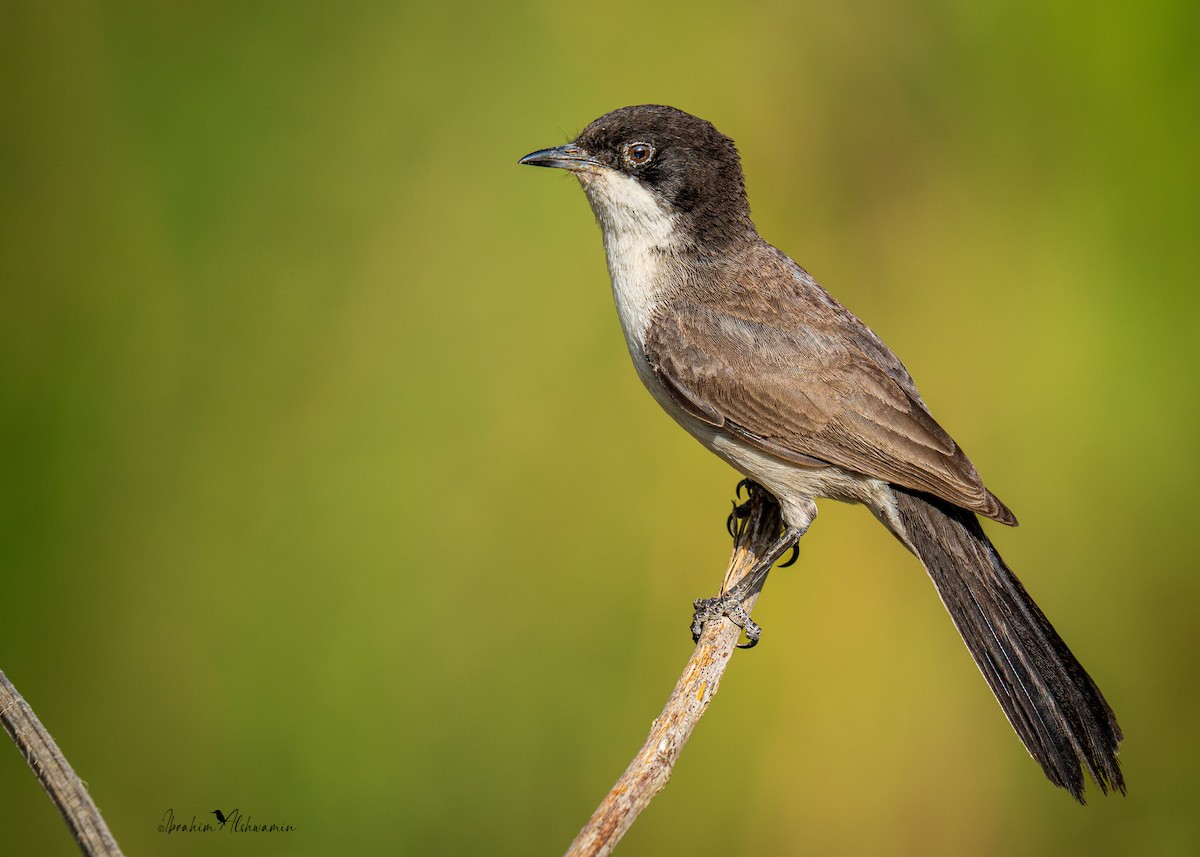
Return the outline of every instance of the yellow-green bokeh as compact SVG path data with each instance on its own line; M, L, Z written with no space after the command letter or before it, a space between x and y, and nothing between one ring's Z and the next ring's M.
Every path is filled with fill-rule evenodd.
M129 854L554 854L562 850L633 753L688 655L689 600L714 590L729 551L722 524L736 477L668 421L635 381L611 305L598 230L571 179L515 166L521 154L563 141L600 113L632 102L667 102L711 119L741 145L757 225L875 328L906 361L932 408L1023 522L996 542L1114 703L1128 737L1122 756L1131 794L1079 808L1047 783L1011 734L917 564L862 510L826 504L794 568L774 574L757 611L765 643L737 660L664 793L630 833L618 854L1174 855L1196 853L1200 634L1195 536L1200 352L1200 8L1193 2L562 3L75 3L0 6L0 664L58 739ZM70 838L15 752L0 752L0 852L74 854ZM155 829L167 808L184 817L231 809L298 827L288 836L164 835Z

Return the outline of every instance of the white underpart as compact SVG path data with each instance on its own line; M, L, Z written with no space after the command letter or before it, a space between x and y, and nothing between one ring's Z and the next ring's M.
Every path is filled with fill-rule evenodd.
M670 286L670 278L663 269L675 231L676 217L660 203L654 194L637 179L614 170L602 169L580 173L580 180L601 228L617 309L626 338L637 361L644 343L645 333L660 299Z
M785 521L792 527L805 531L816 515L816 496L863 503L894 530L899 523L892 491L886 482L833 467L817 468L800 466L765 453L724 430L697 419L680 407L655 374L645 357L646 332L661 301L684 285L674 281L671 268L674 257L676 217L641 181L602 166L577 173L600 225L617 309L628 347L640 379L662 408L705 446L740 472L762 484L780 501Z

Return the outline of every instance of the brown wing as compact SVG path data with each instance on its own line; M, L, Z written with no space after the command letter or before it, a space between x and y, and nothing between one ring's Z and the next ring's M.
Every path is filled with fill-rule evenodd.
M790 276L783 293L770 302L743 283L732 289L725 278L719 300L712 300L713 291L699 288L700 300L674 301L662 307L646 335L645 349L651 368L693 414L732 433L764 451L807 467L824 462L926 493L1008 524L1017 523L1011 512L984 487L977 471L954 441L928 413L905 368L867 327L828 295L802 270L784 257L778 273Z

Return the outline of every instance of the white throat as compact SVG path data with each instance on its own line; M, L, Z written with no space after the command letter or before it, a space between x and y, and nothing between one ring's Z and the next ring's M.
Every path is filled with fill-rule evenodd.
M665 264L671 253L676 217L659 203L654 194L634 178L609 169L579 173L580 180L601 228L616 306L627 341L636 361L644 343L646 329L660 300L671 287Z

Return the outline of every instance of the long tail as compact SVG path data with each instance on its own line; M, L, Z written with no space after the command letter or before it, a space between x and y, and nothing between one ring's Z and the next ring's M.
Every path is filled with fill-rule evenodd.
M991 544L974 514L933 497L894 487L899 514L905 533L894 533L919 555L968 649L1020 739L1054 784L1066 789L1083 804L1084 766L1105 794L1110 788L1125 793L1125 785L1116 756L1122 733L1103 695Z

